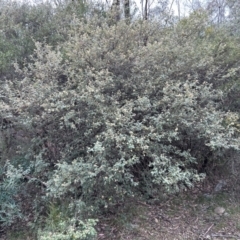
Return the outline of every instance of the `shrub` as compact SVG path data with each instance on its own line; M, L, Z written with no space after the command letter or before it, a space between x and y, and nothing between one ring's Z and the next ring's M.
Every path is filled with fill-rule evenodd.
M182 44L175 46L179 39L171 39L175 33L170 29L162 29L157 23L137 22L131 25L121 22L110 26L106 20L94 19L89 21L74 21L69 40L54 50L49 46L36 42L36 49L30 63L22 69L17 68L18 76L23 76L21 80L10 80L3 85L2 90L1 114L12 122L14 126L20 126L32 135L31 146L26 157L35 167L39 162L46 167L39 170L33 169L31 174L45 184L48 200L56 200L66 199L68 205L76 206L78 214L60 222L52 237L65 239L64 232L84 234L85 230L93 234L92 225L88 226L88 219L92 219L95 211L105 209L129 196L134 196L159 188L164 192L175 192L192 186L196 182L201 180L205 177L200 171L205 160L217 153L218 157L228 149L239 150L239 139L236 133L236 126L228 119L237 119L235 113L221 111L222 100L224 96L222 92L213 88L211 84L204 81L204 75L194 74L193 69L199 70L204 64L204 71L212 64L205 58L199 63L200 52L193 53L196 42L189 46ZM81 224L81 231L74 227L76 219ZM44 240L49 231L47 230L41 235ZM84 209L78 206L79 201L85 205ZM74 214L73 209L68 215Z
M0 179L1 179L0 186L0 200L1 204L0 211L0 223L2 227L10 226L11 225L23 217L17 201L16 200L16 196L19 190L19 181L22 176L23 169L15 169L11 164L7 163L6 166L1 168Z

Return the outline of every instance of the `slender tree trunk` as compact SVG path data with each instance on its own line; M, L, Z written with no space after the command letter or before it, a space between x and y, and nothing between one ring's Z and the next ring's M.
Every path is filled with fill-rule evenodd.
M181 16L180 9L180 1L178 0L177 1L178 15L180 21Z
M129 21L130 19L130 0L124 0L124 12L126 20Z
M144 20L147 20L148 18L148 0L145 0L144 13Z
M111 7L114 19L116 20L114 21L119 21L120 19L120 0L114 0L112 4L112 7Z

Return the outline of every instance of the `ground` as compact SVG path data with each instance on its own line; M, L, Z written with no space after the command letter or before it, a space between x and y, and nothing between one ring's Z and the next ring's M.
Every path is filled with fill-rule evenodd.
M227 239L240 239L240 203L230 187L214 193L214 186L206 187L196 188L191 190L168 198L164 201L159 202L157 201L142 202L138 201L128 203L124 210L116 216L110 215L108 219L104 219L98 226L98 240L175 240L188 239L192 240L199 239L199 240L208 239L220 240ZM216 213L220 206L224 211L222 214Z
M168 196L159 194L159 198L154 198L148 201L136 199L130 199L113 211L108 213L100 218L97 226L98 234L98 240L182 240L186 239L193 240L202 240L206 239L219 240L228 239L226 240L240 239L240 193L238 187L233 189L233 182L226 180L227 184L219 190L215 191L219 177L218 180L212 182L205 180L201 185L197 186L193 189L175 195ZM14 232L12 231L6 235L0 235L0 240L34 240L29 233L18 231ZM218 207L224 211L219 214L216 210ZM237 181L235 185L240 185Z

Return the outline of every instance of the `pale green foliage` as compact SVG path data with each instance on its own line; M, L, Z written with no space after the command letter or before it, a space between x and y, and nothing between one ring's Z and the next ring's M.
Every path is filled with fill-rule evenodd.
M93 219L82 220L79 218L80 214L79 209L83 209L86 205L80 201L73 202L69 205L65 205L63 201L61 206L54 204L49 204L49 212L47 217L45 221L45 226L44 230L38 230L38 239L43 240L53 240L51 239L60 240L64 239L69 240L74 239L83 240L87 240L96 239L96 233L95 226L97 221ZM83 216L80 217L83 218Z
M57 226L55 226L55 229L44 231L39 231L38 235L38 239L41 240L70 240L74 239L79 240L91 240L96 239L96 231L94 228L95 224L96 226L96 221L89 219L85 222L79 220L76 227L76 221L78 221L74 218L67 221L63 221L59 222Z
M178 64L177 69L179 70L173 72L174 77L185 78L187 73L188 79L197 79L201 82L206 81L213 84L214 87L222 90L225 96L224 108L229 110L230 109L239 112L239 89L240 85L239 78L239 67L238 60L240 56L240 52L239 39L228 33L229 28L224 25L220 27L210 24L209 18L205 12L200 11L196 11L187 18L183 18L176 26L176 41L172 41L173 45L171 45L173 53L181 54L179 56L174 55ZM181 47L179 50L179 43Z
M31 1L22 1L22 3L16 1L0 0L0 6L1 10L0 15L0 74L5 76L6 75L10 76L14 73L13 62L17 60L21 67L25 61L29 59L30 54L32 54L35 46L34 41L42 41L55 46L67 39L66 29L71 25L72 13L65 11L64 12L59 9L54 8L49 2L41 3L36 5L31 3Z
M15 197L19 190L19 182L23 175L24 174L26 173L21 167L18 169L13 166L8 162L7 162L5 167L3 168L0 176L1 180L0 185L0 200L1 204L0 209L0 224L3 226L8 226L12 224L17 220L22 217L21 210L16 202Z
M74 191L71 185L78 183L84 190L87 183L86 192L99 188L99 184L114 184L116 188L120 188L117 183L124 184L120 186L136 186L140 180L139 172L144 169L135 170L137 163L145 164L153 174L153 181L164 185L168 188L176 185L180 182L186 182L189 186L189 180L202 178L187 166L197 160L197 149L208 149L220 147L232 147L239 148L237 142L231 138L235 128L226 129L221 124L227 114L215 109L221 99L221 93L212 89L208 84L200 84L196 81L185 80L183 83L169 77L173 75L163 64L158 67L165 57L168 46L162 44L166 37L148 44L145 48L139 33L141 28L148 30L151 26L136 24L126 29L125 23L108 27L107 23L98 27L93 21L87 24L76 21L72 37L66 45L65 49L68 60L62 63L63 57L59 51L52 51L50 47L36 43L36 57L31 65L21 72L25 77L19 84L20 97L12 98L12 112L17 111L23 124L36 126L43 131L47 131L48 149L56 158L59 162L53 179L49 179L50 193L61 195L67 190ZM62 85L57 78L61 75L67 75L67 82ZM189 141L194 142L193 146L185 142ZM139 37L139 45L134 41Z
M174 29L164 29L157 24L148 22L137 22L129 26L122 22L112 25L102 19L96 19L86 22L73 19L72 28L69 32L69 40L54 50L49 46L37 42L35 52L29 64L24 69L16 68L19 75L24 77L19 81L10 80L4 84L1 90L1 114L19 127L26 129L32 136L31 145L27 156L34 166L37 161L42 166L50 166L38 172L34 169L32 174L46 183L47 198L57 200L66 199L67 203L74 206L70 213L71 219L60 221L57 229L50 236L51 229L41 233L41 239L68 239L74 234L80 234L77 238L84 239L86 231L93 235L92 222L84 221L93 215L93 210L107 208L126 197L146 192L156 187L164 192L175 192L191 186L205 177L199 172L205 158L214 157L217 150L218 155L229 149L239 150L239 139L236 133L236 125L229 122L234 113L221 111L221 106L224 96L220 90L216 90L207 82L211 76L211 83L217 78L219 69L212 58L213 50L210 55L204 56L213 47L197 40L196 34L201 36L204 27L197 31L188 27L189 38L182 37L181 26ZM83 226L80 230L74 226L76 220ZM218 53L222 50L216 49L213 53Z

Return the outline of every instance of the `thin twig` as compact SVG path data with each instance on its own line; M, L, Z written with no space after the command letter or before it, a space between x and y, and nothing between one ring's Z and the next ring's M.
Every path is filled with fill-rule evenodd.
M225 238L230 238L239 239L239 236L229 235L215 234L211 234L212 237L216 237Z
M23 175L25 176L23 177L29 181L35 181L39 182L42 186L46 188L47 186L47 184L39 179L31 177L27 175Z
M198 220L198 216L194 222L195 224Z
M214 225L215 224L212 224L203 235L204 238L206 235L211 229Z
M136 202L139 203L141 205L149 207L150 205L146 203L139 201Z
M160 216L162 220L169 222L171 224L173 223L166 217L160 214L158 215Z

